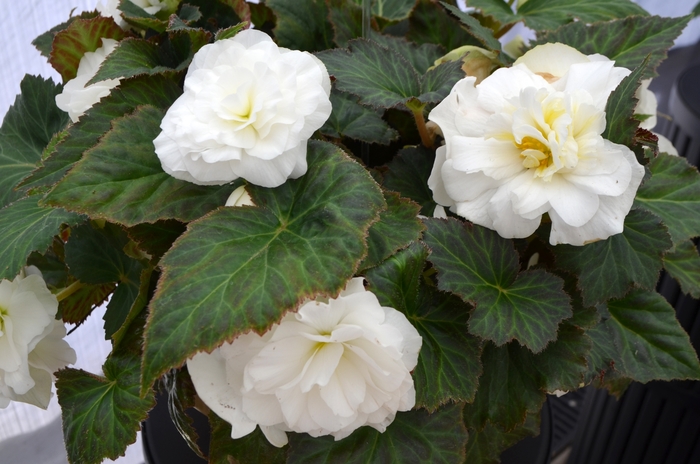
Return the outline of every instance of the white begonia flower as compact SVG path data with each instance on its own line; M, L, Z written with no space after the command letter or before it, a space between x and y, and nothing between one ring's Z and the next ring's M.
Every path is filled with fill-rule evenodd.
M244 30L232 38L205 45L196 53L186 76L183 95L170 107L161 124L162 133L153 141L164 171L177 178L202 185L225 184L240 177L256 185L267 187L277 187L290 178L298 178L307 171L306 155L307 141L314 131L321 127L330 114L330 80L324 64L311 54L278 47L267 34L254 30Z
M87 82L94 77L102 63L109 54L115 50L118 42L112 39L102 38L102 46L93 52L86 52L80 61L76 77L70 80L64 85L62 93L56 95L55 100L58 107L68 113L73 122L77 122L82 115L103 97L109 95L110 91L119 84L120 79L109 79L86 86Z
M225 206L229 206L233 207L240 206L250 205L254 206L255 205L250 195L245 188L245 186L240 186L233 191L225 203Z
M49 404L54 371L76 362L76 354L64 339L66 332L64 324L54 319L58 309L58 300L48 289L38 269L30 266L12 281L3 279L0 283L0 408L4 408L12 401L19 401L35 405L45 409Z
M472 76L456 83L450 95L431 112L429 118L441 127L447 145L438 148L435 164L428 182L437 203L450 207L453 212L475 223L495 230L504 238L522 238L530 236L537 228L544 213L548 213L552 223L550 244L582 245L620 233L645 171L628 147L605 140L601 135L606 126L605 107L610 94L630 71L599 55L587 56L564 44L546 44L535 47L516 61L512 68L500 68L476 87Z
M232 425L232 438L240 438L252 432L258 424L271 444L280 447L287 443L286 431L307 433L313 436L332 435L338 440L347 436L360 426L369 425L382 432L393 421L397 411L407 411L415 405L415 390L410 371L416 366L422 339L404 315L395 309L381 306L374 294L364 289L362 278L353 278L336 299L310 301L302 305L296 313L289 313L262 336L252 333L241 334L231 343L226 343L209 354L200 352L186 363L199 397L217 414Z
M643 121L640 123L640 127L650 131L657 125L657 108L658 102L655 94L648 89L652 79L642 80L641 85L637 91L636 96L639 100L635 110L636 115L637 114L650 116ZM651 131L658 138L658 146L659 152L667 153L673 156L680 156L677 150L670 140L661 134Z

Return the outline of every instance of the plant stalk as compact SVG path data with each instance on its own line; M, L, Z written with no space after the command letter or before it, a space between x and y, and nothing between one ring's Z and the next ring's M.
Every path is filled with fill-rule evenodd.
M429 148L433 148L434 142L426 126L426 123L423 114L423 108L422 106L419 108L411 108L413 113L418 131L422 142L425 147Z
M76 281L55 295L59 303L60 302L68 297L83 287L83 283L79 281Z

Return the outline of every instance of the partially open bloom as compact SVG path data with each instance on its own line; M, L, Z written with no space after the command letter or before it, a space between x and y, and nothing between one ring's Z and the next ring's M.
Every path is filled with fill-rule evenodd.
M75 352L63 339L67 333L62 322L54 319L59 305L56 298L48 289L38 270L30 267L24 272L11 281L7 280L0 281L0 408L6 407L11 400L23 402L46 408L49 404L54 371L76 362Z
M204 46L196 53L185 80L183 94L169 109L161 124L162 133L153 141L164 171L177 178L203 185L224 184L241 177L254 184L266 187L277 187L290 178L297 178L307 171L306 156L307 140L326 120L331 113L329 76L322 62L309 53L279 48L266 33L254 30L245 30L233 37Z
M353 278L337 299L308 301L295 313L289 313L262 336L252 333L241 335L209 354L200 352L186 363L199 396L212 410L232 425L232 438L239 438L252 432L258 424L271 444L280 447L287 443L286 431L305 432L313 436L332 435L338 440L347 436L360 426L369 425L382 432L393 420L397 411L407 411L415 405L415 390L410 371L415 367L422 342L420 335L403 314L392 308L381 306L374 294L364 289L362 278Z
M493 229L505 238L523 238L532 234L539 225L543 214L548 213L552 223L550 244L582 245L620 233L645 171L628 147L610 142L601 136L606 126L605 107L610 94L630 71L599 55L587 56L564 44L547 44L536 47L518 59L512 67L499 69L477 86L473 77L468 77L457 83L448 97L431 112L430 119L439 125L445 137L446 145L439 148L429 183L437 203L450 207L453 212L477 224Z
M58 107L68 113L73 122L77 122L82 115L103 97L109 95L110 91L119 84L119 79L109 79L86 86L87 82L94 77L105 58L116 48L118 42L112 39L102 38L102 46L93 52L86 52L80 61L76 77L65 83L61 94L56 95L55 100Z

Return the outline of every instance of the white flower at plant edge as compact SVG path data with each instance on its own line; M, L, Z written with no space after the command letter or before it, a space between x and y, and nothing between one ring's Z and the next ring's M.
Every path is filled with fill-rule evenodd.
M209 354L200 352L187 362L188 370L200 398L216 413L232 425L232 438L240 438L252 432L258 424L271 444L280 447L287 443L286 431L305 432L313 436L332 435L338 440L347 436L360 426L368 425L382 432L393 421L397 411L407 411L415 405L414 384L410 372L416 366L422 338L404 315L395 309L381 306L374 294L364 288L362 278L352 278L337 299L319 299L302 304L297 313L289 313L262 336L251 332L239 336L231 343L226 343Z
M119 79L109 79L86 86L87 82L94 77L103 61L117 46L118 42L112 39L102 38L102 46L94 51L85 53L79 63L76 77L65 83L62 93L56 95L55 100L58 107L68 113L73 122L77 122L82 115L103 97L109 95L110 91L120 83Z
M6 408L11 400L32 404L45 409L49 404L54 371L76 362L76 353L64 339L66 332L64 324L55 318L58 308L58 300L48 289L39 271L34 267L29 267L12 281L3 279L0 283L0 408Z
M522 238L530 236L538 227L543 214L548 213L552 223L550 244L584 245L620 233L645 171L628 147L610 142L601 136L606 126L605 108L608 97L630 71L599 55L587 56L564 44L546 44L535 47L516 61L512 67L497 70L476 87L472 76L459 81L446 99L433 109L428 117L442 128L446 145L438 148L436 161L428 182L437 203L449 207L455 213L475 223L495 230L504 238Z
M122 17L119 8L120 0L105 0L104 5L101 0L96 5L97 10L102 16L111 17L123 28L126 24ZM134 4L138 6L148 13L154 15L163 9L168 8L168 0L129 0Z
M250 205L254 206L255 205L250 195L245 188L245 186L240 186L233 191L226 201L225 206L229 206L233 207L240 206Z
M218 41L203 47L195 54L185 79L184 92L169 109L161 124L162 133L153 141L164 171L177 178L203 185L225 184L239 178L264 187L277 187L290 178L298 178L307 171L306 155L307 141L314 131L321 127L330 114L330 80L324 64L311 54L278 47L267 34L256 30L244 30L232 38Z
M678 152L670 140L661 134L651 131L657 124L657 99L654 93L648 89L652 79L644 79L636 94L639 101L635 110L636 114L644 115L648 116L645 120L640 123L640 127L650 131L657 136L659 152L664 152L674 156L679 156Z

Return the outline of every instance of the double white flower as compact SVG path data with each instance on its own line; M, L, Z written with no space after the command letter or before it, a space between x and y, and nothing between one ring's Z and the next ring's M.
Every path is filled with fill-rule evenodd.
M337 440L347 436L360 426L369 425L382 432L393 421L396 412L410 410L415 404L414 384L410 372L416 366L422 338L403 314L392 308L382 307L374 294L364 289L362 278L353 278L337 299L311 301L301 306L297 313L289 313L262 336L252 333L245 334L209 353L199 353L187 362L188 369L199 396L213 411L232 425L232 438L239 438L252 432L258 424L271 444L280 447L287 443L286 431L304 432L314 436L333 435Z
M321 127L330 114L330 79L324 65L311 54L278 47L267 34L254 30L245 30L233 37L204 46L196 53L186 76L183 95L170 107L161 124L162 133L153 141L164 171L177 178L203 185L224 184L241 177L254 184L266 187L277 187L290 178L297 178L307 171L306 157L307 141L314 131Z
M505 238L524 238L532 234L539 225L543 214L548 213L552 223L550 244L582 245L620 233L645 171L628 147L610 142L601 136L606 126L605 107L610 94L630 71L599 55L587 56L564 44L547 44L536 47L517 60L512 68L498 69L476 87L474 77L468 77L457 83L448 97L432 111L429 117L441 127L447 145L439 148L429 183L437 203L450 207L453 212L477 224L493 229Z
M12 281L4 280L0 281L0 408L6 407L11 400L23 402L46 408L49 404L54 371L76 362L76 353L63 339L67 333L63 323L55 318L58 308L58 300L48 289L37 268L29 267L23 272Z

